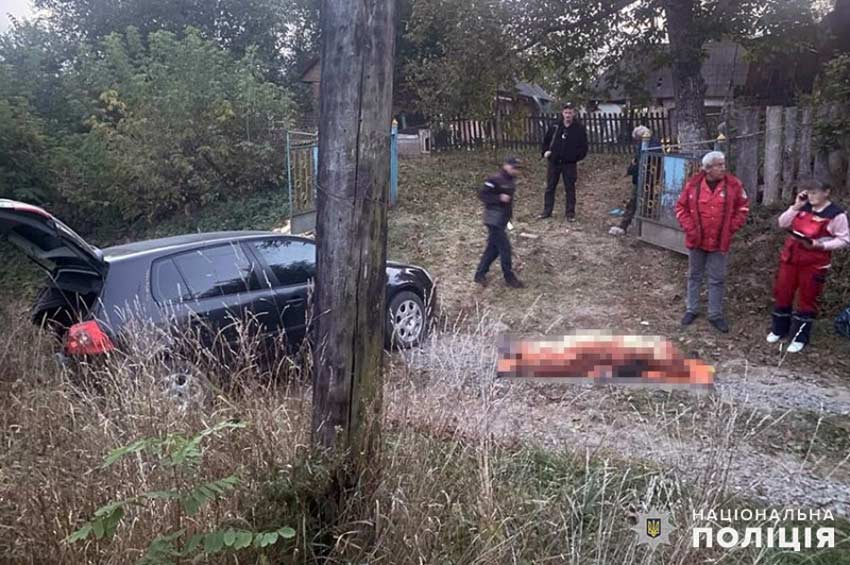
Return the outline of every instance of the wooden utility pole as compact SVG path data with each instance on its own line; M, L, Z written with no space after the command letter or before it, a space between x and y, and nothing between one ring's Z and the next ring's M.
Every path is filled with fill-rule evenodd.
M395 0L323 0L321 7L322 58L317 209L317 270L315 294L314 357L312 439L318 447L348 450L348 472L360 475L378 445L383 381L382 373L385 315L387 204L390 175L390 141L393 77Z

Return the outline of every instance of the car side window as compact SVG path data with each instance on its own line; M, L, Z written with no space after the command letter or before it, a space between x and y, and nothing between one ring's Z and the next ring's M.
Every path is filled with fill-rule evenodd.
M270 239L250 243L253 249L271 269L280 284L285 286L290 285L303 284L315 276L316 249L314 243L281 238L279 239Z
M170 302L179 302L191 298L191 294L183 278L177 268L173 260L169 258L156 261L153 266L152 271L152 291L154 299L160 304L164 304Z
M259 288L251 261L238 244L229 244L220 246L202 249L177 255L174 261L185 279L190 291L192 299L199 299L245 292Z

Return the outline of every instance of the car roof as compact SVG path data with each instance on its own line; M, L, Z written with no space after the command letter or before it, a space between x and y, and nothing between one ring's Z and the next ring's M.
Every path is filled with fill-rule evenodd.
M223 243L270 236L289 237L300 239L308 239L270 231L224 231L218 232L196 233L141 241L108 247L102 250L106 261L111 262L122 260L138 255L151 253L159 255L163 252L177 252L184 249L188 250L206 244Z

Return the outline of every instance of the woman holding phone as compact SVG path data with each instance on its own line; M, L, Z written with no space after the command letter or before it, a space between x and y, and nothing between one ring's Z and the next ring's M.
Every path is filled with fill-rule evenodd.
M768 343L775 343L788 336L792 339L786 351L800 352L809 342L812 324L817 314L817 303L822 291L830 265L832 252L850 245L850 232L847 215L843 209L830 201L831 187L827 184L812 180L803 182L793 205L778 217L778 225L790 233L780 253L780 262L774 286L774 309L772 317L772 329L767 338ZM794 309L795 293L797 297L797 305Z

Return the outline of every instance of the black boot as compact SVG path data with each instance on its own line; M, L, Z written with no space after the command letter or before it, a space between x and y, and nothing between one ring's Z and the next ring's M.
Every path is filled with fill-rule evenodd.
M509 287L517 289L521 288L525 288L525 285L513 274L505 277L506 283Z
M790 307L786 308L775 307L772 316L772 326L771 333L779 338L783 338L787 336L791 325L791 316L792 310Z
M790 335L792 342L797 342L803 344L808 344L810 340L811 330L814 319L814 314L807 312L793 312Z

